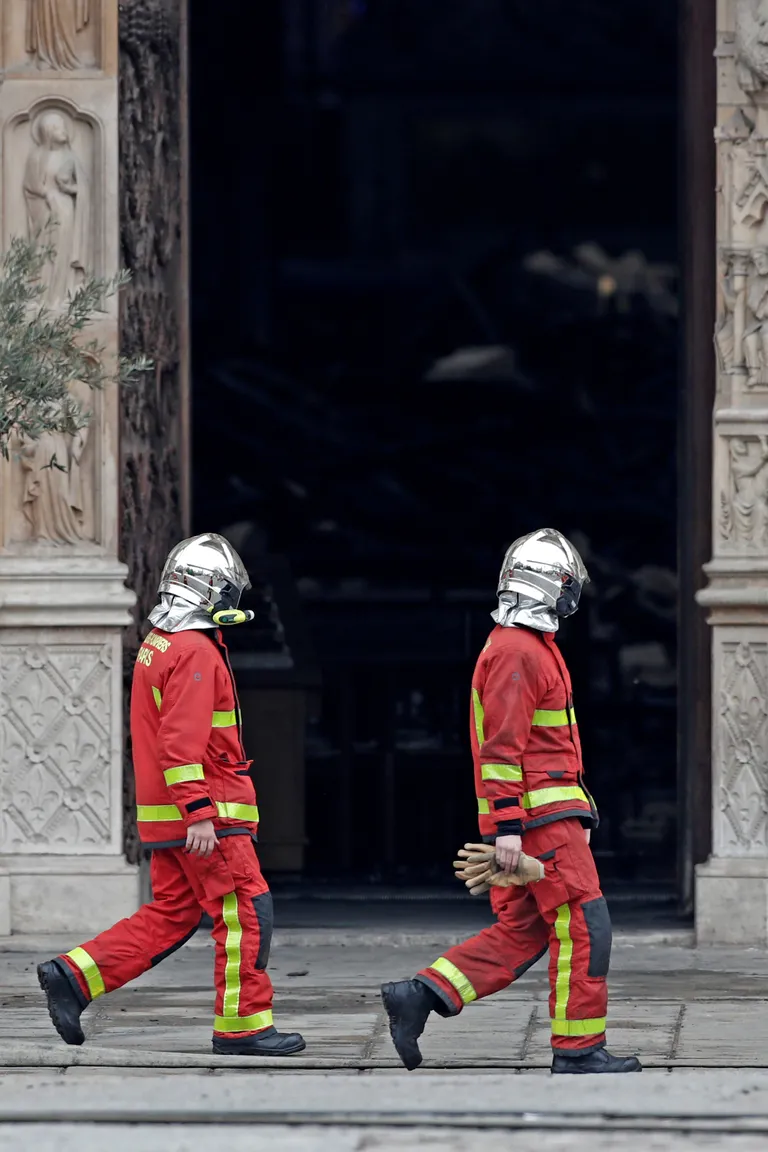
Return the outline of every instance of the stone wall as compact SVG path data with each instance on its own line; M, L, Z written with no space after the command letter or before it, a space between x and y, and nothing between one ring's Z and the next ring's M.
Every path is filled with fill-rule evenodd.
M128 569L119 562L119 398L114 387L90 399L94 418L78 437L47 436L37 444L18 444L0 472L0 933L65 930L84 935L133 910L138 900L138 872L124 862L122 847L122 635L136 597L124 587ZM47 302L56 309L85 269L108 277L119 269L117 0L4 0L0 27L2 170L0 174L0 244L37 226L42 215L55 217L57 256L47 286ZM92 331L114 355L118 344L118 304L112 299ZM67 469L46 467L54 453ZM72 391L81 395L84 386L73 380Z
M713 559L706 568L709 586L699 594L713 628L713 843L711 859L697 870L697 931L701 942L768 943L768 8L767 0L718 0L717 73L717 271L718 305L715 342L718 369L714 421L713 510Z

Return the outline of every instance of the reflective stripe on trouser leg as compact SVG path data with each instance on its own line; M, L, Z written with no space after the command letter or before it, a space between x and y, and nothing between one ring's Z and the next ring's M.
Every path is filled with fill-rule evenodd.
M216 947L215 966L216 1001L214 1031L219 1034L241 1034L245 1032L259 1032L272 1027L272 983L266 971L267 949L272 927L271 900L254 855L252 843L243 836L231 836L219 842L231 871L237 874L252 872L252 876L242 881L235 891L213 900L203 898L203 903L213 918L213 935Z
M65 954L66 959L81 973L87 985L91 1000L105 993L105 984L100 969L88 952L80 946Z
M215 1016L214 1029L219 1032L244 1032L260 1030L271 1026L273 1022L271 1010L240 1017L242 945L243 932L239 914L237 893L233 892L224 897L222 903L222 916L226 928L225 951L224 988L221 1015Z
M503 989L529 969L545 952L549 943L551 926L539 913L531 888L511 887L505 889L493 888L491 894L491 904L498 921L461 944L451 948L434 963L417 974L417 979L426 984L438 995L450 1015L455 1015L474 1000L479 1000ZM444 1014L439 1006L435 1011Z
M579 945L582 953L578 958L578 969L585 968L578 979L573 975L576 962L572 927L574 916L584 919L580 906L565 904L556 909L554 932L557 942L557 955L552 975L551 1022L553 1045L559 1049L569 1048L577 1052L599 1045L603 1042L606 1025L606 1016L578 1016L578 1006L574 1004L576 986L582 993L587 992L592 1000L595 996L604 1004L605 992L604 983L599 992L596 986L583 983L589 964L589 937L585 926L584 933L580 933ZM563 1044L561 1038L573 1042L569 1044Z

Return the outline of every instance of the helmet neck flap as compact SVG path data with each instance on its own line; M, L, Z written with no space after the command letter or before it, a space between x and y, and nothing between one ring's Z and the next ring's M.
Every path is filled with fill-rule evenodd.
M560 618L554 609L529 597L506 591L499 596L499 608L490 614L495 622L503 627L525 627L544 632L555 632L559 629Z

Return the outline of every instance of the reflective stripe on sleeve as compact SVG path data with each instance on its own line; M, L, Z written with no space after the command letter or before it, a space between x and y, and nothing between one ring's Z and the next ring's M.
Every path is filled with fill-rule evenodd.
M549 710L539 709L534 712L532 726L553 727L569 726L569 714L567 709L557 710ZM570 723L575 724L576 720L575 712L572 707L570 710Z
M153 686L152 691L155 703L159 711L162 705L162 696L160 691L157 687Z
M84 977L92 999L96 998L106 992L104 981L98 966L88 952L80 946L65 954L67 958L77 967Z
M204 779L204 773L202 764L186 764L164 770L164 776L166 784L170 785Z
M442 975L460 995L462 1002L466 1005L477 999L477 994L475 988L466 976L451 962L444 957L440 957L429 967Z
M478 811L478 815L486 815L490 814L489 802L486 798L482 797L477 797Z
M273 1011L266 1011L245 1017L233 1016L216 1016L214 1022L214 1030L218 1032L232 1032L259 1031L273 1026Z
M501 764L483 764L481 767L481 776L484 781L510 781L521 782L523 779L523 774L522 767L518 766Z
M565 801L580 800L589 805L588 799L582 788L575 786L570 787L554 787L535 790L523 795L522 804L525 809L530 810L549 804Z
M237 726L238 720L238 716L236 710L230 711L214 711L212 717L212 728L224 728Z

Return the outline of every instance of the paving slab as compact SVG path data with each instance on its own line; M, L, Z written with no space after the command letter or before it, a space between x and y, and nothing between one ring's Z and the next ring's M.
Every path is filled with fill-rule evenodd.
M768 958L761 950L707 949L640 945L636 942L618 945L614 950L609 1015L610 1041L616 1051L637 1052L650 1067L768 1067ZM212 951L208 945L185 948L123 989L99 999L83 1016L88 1041L82 1050L67 1049L52 1029L36 979L35 965L72 942L47 940L34 950L4 952L0 971L0 1066L62 1067L89 1062L102 1066L151 1067L218 1067L221 1063L210 1054ZM343 948L287 946L274 952L271 974L276 987L275 1016L280 1027L305 1032L308 1052L290 1063L296 1071L331 1068L368 1070L397 1068L379 998L381 980L410 976L437 954L423 949L369 947ZM546 963L542 963L509 988L471 1006L456 1019L431 1018L423 1042L426 1068L546 1068L550 1060Z
M264 1126L255 1134L252 1128L230 1128L226 1134L226 1152L252 1152L260 1147L273 1152L447 1152L510 1152L510 1131L469 1132L464 1130L396 1129L303 1126L299 1128ZM181 1125L145 1126L43 1124L0 1126L0 1152L15 1152L32 1147L37 1152L132 1152L220 1152L223 1137L219 1128L191 1130ZM687 1152L715 1150L726 1152L765 1152L765 1137L748 1135L610 1132L537 1132L536 1152Z

